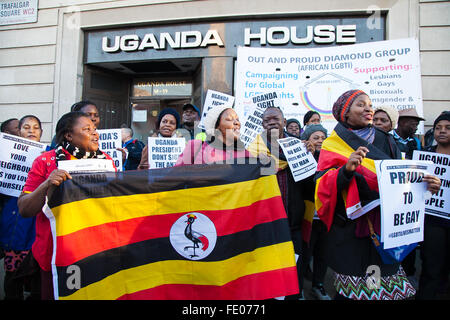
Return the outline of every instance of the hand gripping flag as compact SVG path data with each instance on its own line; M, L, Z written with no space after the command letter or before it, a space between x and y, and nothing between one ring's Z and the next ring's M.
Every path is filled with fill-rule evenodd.
M315 207L319 217L327 226L328 231L332 224L338 197L341 196L344 202L347 217L352 218L356 218L362 214L368 212L379 204L378 184L374 160L387 159L389 157L373 145L366 142L351 132L340 124L337 124L334 130L331 134L323 143L318 163L318 171L316 175L315 202ZM360 145L366 146L369 150L369 152L357 168L351 180L347 189L339 190L337 180L340 169L345 166L351 153L357 150Z
M202 299L265 299L299 293L294 254L286 215L275 175L261 177L259 165L216 165L196 165L164 169L81 175L73 175L73 179L65 182L50 195L44 211L50 220L54 246L52 269L56 299L185 299L189 300Z

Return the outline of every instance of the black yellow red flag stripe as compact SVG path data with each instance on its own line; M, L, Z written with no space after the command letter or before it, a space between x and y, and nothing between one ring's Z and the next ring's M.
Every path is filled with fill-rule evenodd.
M332 133L323 143L318 163L318 171L316 175L315 202L315 207L319 217L327 226L330 229L333 219L338 197L342 197L348 215L356 208L359 208L367 202L378 198L378 185L374 160L387 159L387 155L371 144L363 140L339 123L338 123ZM359 167L357 167L354 176L346 190L339 190L337 183L338 176L341 168L345 166L352 152L356 151L360 145L367 147L369 151ZM360 190L368 190L362 198L360 194Z
M275 175L262 177L259 165L216 164L212 165L197 165L165 169L82 175L74 175L72 180L67 181L50 196L45 214L50 217L55 244L52 266L56 299L265 299L297 293L298 289L294 254L286 215Z

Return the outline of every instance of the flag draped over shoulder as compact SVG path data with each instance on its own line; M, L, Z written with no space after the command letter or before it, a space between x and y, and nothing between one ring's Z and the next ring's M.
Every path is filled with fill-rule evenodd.
M332 224L338 197L342 197L346 211L348 217L358 214L364 210L370 210L373 206L374 201L379 198L376 172L374 160L385 159L387 156L377 148L363 140L339 123L329 137L323 141L318 164L318 171L316 175L315 202L315 207L319 217L327 226L329 231ZM337 181L340 167L345 166L350 156L360 146L364 146L368 148L369 152L357 168L347 188L339 193Z
M260 176L260 165L196 165L163 169L84 175L73 175L73 179L65 182L50 196L44 211L51 222L54 244L52 267L56 299L67 299L265 299L298 293L295 259L286 215L275 175Z
M311 238L312 226L314 217L315 209L314 203L312 200L306 199L304 200L305 206L305 211L301 227L302 240L309 244Z

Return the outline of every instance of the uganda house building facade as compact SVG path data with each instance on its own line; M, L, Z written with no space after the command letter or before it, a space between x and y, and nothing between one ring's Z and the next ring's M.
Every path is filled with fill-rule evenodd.
M103 128L113 128L125 124L133 128L138 137L145 141L145 135L155 129L151 125L161 107L172 106L180 111L183 103L190 101L202 107L207 89L211 89L233 95L235 89L233 83L237 45L263 46L261 29L296 26L299 35L311 29L314 37L321 32L321 26L336 25L334 41L322 43L314 39L295 44L286 44L285 48L339 45L338 26L344 26L344 32L356 33L357 42L411 38L419 39L421 62L423 109L426 130L441 111L450 109L450 1L403 0L339 1L260 0L256 1L222 0L126 0L119 1L97 0L38 0L37 5L37 22L0 25L0 122L12 117L19 118L27 114L34 114L41 119L44 131L42 141L50 143L58 118L69 110L73 103L82 99L94 100L99 106ZM132 112L141 110L147 114L146 121L133 123ZM3 0L0 4L18 2Z

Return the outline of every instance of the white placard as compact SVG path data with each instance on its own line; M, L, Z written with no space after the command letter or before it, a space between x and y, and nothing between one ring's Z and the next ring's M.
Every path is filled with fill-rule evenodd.
M0 193L11 196L18 197L21 193L29 172L31 168L32 164L36 157L46 150L46 145L44 144L20 137L4 133L0 133L0 161Z
M432 198L425 200L425 213L436 216L441 218L450 219L450 156L443 154L431 152L419 151L415 150L413 153L413 160L422 160L434 162L433 174L441 179L441 187L437 194L430 197Z
M227 94L212 90L208 90L205 99L202 116L198 126L201 129L205 129L204 126L204 120L208 111L212 108L219 105L224 105L224 106L232 108L235 100L235 97Z
M336 124L332 111L333 104L341 94L350 89L360 89L367 93L371 99L374 107L382 105L390 105L398 109L415 108L420 116L423 116L419 47L417 39L400 39L341 46L294 49L239 47L237 55L235 109L241 119L245 118L245 106L254 96L275 91L280 92L280 98L283 102L283 111L286 119L293 118L302 119L307 111L312 110L320 113L323 125L330 133ZM423 122L418 127L418 134L423 134Z
M104 152L108 154L113 160L116 167L118 171L122 171L122 152L116 149L122 147L122 140L121 129L100 129L102 130L97 130L99 134L99 149Z
M246 148L254 141L258 134L259 134L263 131L262 122L263 114L267 107L279 107L282 111L281 100L277 97L279 97L279 93L275 92L272 92L260 95L259 95L252 98L252 99L245 103L245 118L240 118L242 119L241 124L240 139L244 144Z
M164 168L173 167L178 159L179 155L184 151L186 140L183 138L170 138L148 137L148 160L150 169Z
M111 160L107 159L77 159L75 160L62 160L58 161L58 169L63 169L70 173L83 173L104 172L115 172L115 169L113 165Z
M424 216L425 212L425 197L427 189L427 183L423 182L423 176L429 174L430 166L431 162L408 160L377 160L375 162L380 196L381 214L381 233L380 237L385 249L391 248L423 241Z
M37 22L38 14L38 0L2 0L0 3L0 25L8 25L15 24L30 23Z
M317 163L314 158L314 157L307 149L301 140L294 137L286 137L288 138L279 139L277 140L282 149L287 161L294 179L297 182L306 178L316 173L317 167Z

